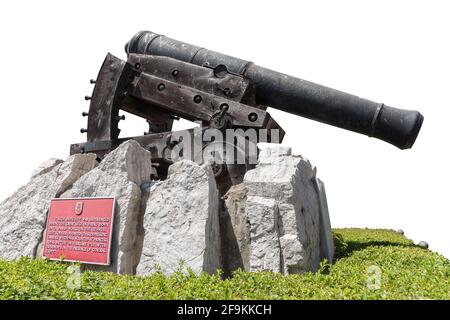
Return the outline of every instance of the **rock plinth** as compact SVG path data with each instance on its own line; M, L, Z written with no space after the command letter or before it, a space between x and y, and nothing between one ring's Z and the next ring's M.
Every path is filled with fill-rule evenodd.
M111 246L111 262L109 266L84 265L84 268L127 274L147 275L159 270L169 275L177 270L213 273L220 269L228 276L238 269L249 271L268 271L286 274L295 274L318 270L321 260L326 259L333 262L334 248L324 184L316 176L316 169L305 159L292 153L290 148L275 144L261 144L256 167L246 172L242 183L232 186L223 197L219 198L219 190L210 163L200 165L189 160L182 160L171 165L166 179L162 181L152 181L151 153L142 147L135 140L128 140L106 155L99 165L94 154L80 154L69 157L66 161L51 159L40 165L33 173L29 182L0 204L0 258L11 260L22 256L35 257L40 256L48 209L52 198L116 197Z

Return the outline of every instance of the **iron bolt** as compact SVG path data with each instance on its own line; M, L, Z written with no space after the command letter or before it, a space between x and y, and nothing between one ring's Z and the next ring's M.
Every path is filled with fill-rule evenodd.
M86 133L88 130L84 128L81 128L80 131L82 133Z
M82 112L82 116L84 117L89 115L89 113L87 112Z
M195 103L200 103L202 101L202 97L199 95L194 96L194 99L193 99Z
M90 83L92 84L95 84L96 82L96 80L92 79L90 79Z
M86 94L85 99L87 101L92 99L92 97L91 96L87 96Z
M256 113L253 112L249 114L248 117L249 121L254 122L256 121L258 117Z

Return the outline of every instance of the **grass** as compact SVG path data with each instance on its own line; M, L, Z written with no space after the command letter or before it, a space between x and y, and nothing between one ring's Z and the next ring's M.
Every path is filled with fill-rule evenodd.
M230 279L222 280L219 274L211 275L178 272L168 277L158 272L148 277L122 276L110 273L88 271L81 274L80 284L73 280L73 271L77 265L61 262L54 262L40 259L32 260L25 258L10 262L0 260L0 299L450 299L450 262L444 257L436 253L416 247L411 240L390 230L370 229L335 229L336 260L335 264L322 263L320 272L286 276L267 272L250 273L238 271ZM375 277L379 272L380 278Z

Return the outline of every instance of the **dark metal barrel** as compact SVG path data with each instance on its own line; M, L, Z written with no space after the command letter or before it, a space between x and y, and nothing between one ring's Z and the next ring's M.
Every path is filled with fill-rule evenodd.
M221 64L226 66L229 71L248 77L254 83L256 90L256 103L268 106L294 114L380 139L392 144L401 149L411 148L420 130L424 117L417 111L397 109L307 81L258 66L250 62L189 44L147 31L140 31L124 46L127 54L133 53L166 56L198 65L208 65L214 67Z

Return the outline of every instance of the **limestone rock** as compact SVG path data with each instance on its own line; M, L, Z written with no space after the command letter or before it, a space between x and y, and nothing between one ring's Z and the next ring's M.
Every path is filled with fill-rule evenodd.
M250 256L249 271L266 271L281 272L281 249L279 239L280 237L279 230L280 232L278 203L275 199L268 197L263 197L248 193L246 204L246 214L250 223Z
M256 168L247 172L244 178L244 182L247 192L246 207L245 211L249 221L250 235L250 262L249 271L266 270L285 273L298 273L317 270L320 262L319 213L319 199L313 183L316 172L308 161L299 156L292 156L289 148L282 148L278 145L265 144L260 146L260 157Z
M220 226L223 268L224 274L229 277L233 271L238 269L249 270L250 264L250 232L248 224L248 218L245 211L246 199L246 189L244 183L232 186L223 197L223 202L220 209Z
M136 243L139 217L141 213L141 192L140 187L142 183L150 180L151 166L151 154L133 140L122 143L119 147L108 154L97 167L80 178L71 188L61 195L61 198L86 197L107 197L114 196L116 200L113 233L111 248L111 266L92 266L86 267L91 269L116 272L121 274L128 273L133 273L137 264L135 253L138 244Z
M80 177L95 167L97 163L95 154L78 154L69 157L65 162L57 159L50 159L39 166L33 173L29 182L20 188L12 195L0 204L0 257L10 260L17 259L22 256L35 257L37 247L42 237L45 226L46 219L51 199L57 197L69 187Z
M255 169L248 171L241 185L233 186L224 197L221 221L222 241L226 243L222 247L224 258L224 268L229 274L235 269L240 267L248 271L270 271L288 274L317 270L321 259L321 235L327 239L331 238L331 229L325 227L323 233L319 214L321 206L326 207L326 198L321 194L323 203L319 201L319 197L316 188L316 169L306 160L298 156L292 156L290 148L274 144L260 144L258 163Z
M56 166L64 162L63 160L55 158L51 158L46 161L40 164L33 172L31 176L31 178L38 177L36 176L42 175L48 172L54 168Z
M145 234L141 258L136 272L141 276L155 271L158 265L164 273L170 274L180 267L180 262L184 261L184 268L190 268L197 273L204 272L213 273L220 268L220 242L218 204L218 191L211 167L207 164L201 166L188 160L183 160L172 165L169 169L169 175L167 179L159 183L149 196L144 217L144 225Z
M291 156L292 152L291 148L286 146L283 146L279 144L261 143L259 145L258 143L259 150L258 159L258 163L261 164L271 163L271 160L272 162L274 158L285 156Z
M326 258L329 262L333 262L334 256L334 244L328 208L327 200L324 183L320 179L316 178L315 180L316 184L316 189L318 193L320 210L320 238L321 260Z

